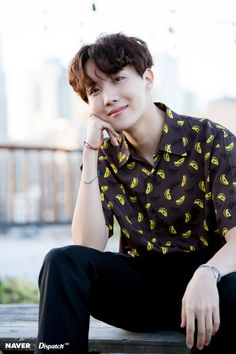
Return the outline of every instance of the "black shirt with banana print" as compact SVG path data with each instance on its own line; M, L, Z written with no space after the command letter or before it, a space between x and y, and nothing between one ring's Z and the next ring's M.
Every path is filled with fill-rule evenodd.
M100 173L99 180L102 204L106 223L109 228L110 237L113 233L113 220L115 216L120 226L121 233L120 246L120 252L134 256L146 255L151 252L160 252L164 255L168 252L192 252L207 248L216 251L226 242L224 236L230 228L236 226L236 138L229 130L210 120L190 117L177 114L161 103L155 103L165 114L165 121L159 145L153 158L155 163L154 167L136 153L125 137L121 135L119 139L119 146L114 147L107 138L99 151L98 169Z

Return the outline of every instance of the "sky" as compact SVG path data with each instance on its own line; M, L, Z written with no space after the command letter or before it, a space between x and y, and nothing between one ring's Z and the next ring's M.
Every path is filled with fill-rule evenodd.
M26 112L25 100L27 77L31 70L37 70L45 58L57 56L66 67L72 57L82 44L94 41L100 33L108 33L121 31L129 35L134 35L146 40L151 51L157 59L157 72L158 70L158 56L167 53L178 60L181 85L185 88L207 99L212 99L224 96L236 97L236 1L232 0L127 0L28 0L0 0L0 49L2 64L7 80L7 92L10 100L9 113L12 124L17 126L16 115L22 119ZM93 4L97 10L93 12ZM22 129L20 123L17 129Z

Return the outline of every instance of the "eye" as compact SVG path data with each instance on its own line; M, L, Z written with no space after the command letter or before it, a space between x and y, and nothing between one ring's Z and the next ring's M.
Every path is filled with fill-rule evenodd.
M92 87L88 89L88 95L93 96L91 95L95 95L99 92L99 88L97 87Z
M121 76L118 76L113 79L115 82L119 82L123 80L124 80L125 77Z

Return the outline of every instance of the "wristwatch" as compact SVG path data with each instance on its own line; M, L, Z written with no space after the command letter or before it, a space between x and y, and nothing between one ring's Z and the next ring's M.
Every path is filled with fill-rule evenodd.
M204 267L206 267L212 269L212 270L214 274L214 276L216 280L216 282L219 282L220 281L222 276L222 272L216 267L212 265L208 264L203 264L199 266L199 268Z

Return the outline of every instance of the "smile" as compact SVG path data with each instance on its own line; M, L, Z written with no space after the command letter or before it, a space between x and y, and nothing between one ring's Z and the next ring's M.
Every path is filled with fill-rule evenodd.
M124 105L126 106L122 106L117 108L113 110L108 113L108 116L112 116L113 117L121 115L128 106L129 105Z

